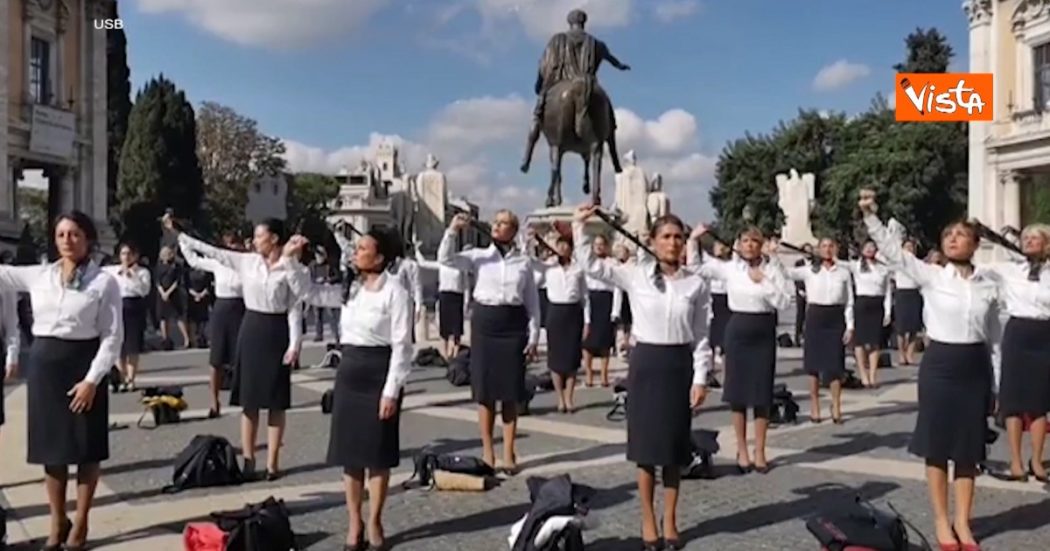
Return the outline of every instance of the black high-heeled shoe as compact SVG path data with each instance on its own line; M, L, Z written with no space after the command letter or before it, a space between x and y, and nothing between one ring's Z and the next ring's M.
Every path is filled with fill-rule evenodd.
M665 545L664 549L669 550L678 551L683 549L684 545L680 539L681 538L665 538Z
M41 548L41 551L61 551L65 548L65 543L71 532L73 527L73 523L67 517L64 521L59 533L59 539L58 543L51 545L44 544Z
M1033 465L1033 461L1030 459L1028 466L1028 474L1029 474L1038 481L1045 484L1050 483L1050 478L1046 475L1037 475L1034 470Z
M644 541L643 539L642 551L663 551L661 543L662 543L659 539L654 541Z

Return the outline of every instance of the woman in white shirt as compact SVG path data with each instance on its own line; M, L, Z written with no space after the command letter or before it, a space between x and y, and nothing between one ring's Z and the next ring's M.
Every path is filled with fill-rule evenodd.
M917 364L915 358L917 352L918 338L923 329L922 316L922 296L915 281L905 273L898 271L893 271L893 278L895 287L893 302L893 315L894 327L897 338L899 363L904 366ZM909 239L902 244L904 250L915 256L916 246L916 241Z
M821 382L829 385L832 397L831 417L834 423L842 424L841 394L843 378L845 374L845 347L851 342L854 325L853 299L853 286L849 269L838 262L838 245L833 239L825 237L818 242L818 257L810 260L810 264L787 269L787 274L790 279L804 284L806 310L804 320L804 369L810 377L811 421L818 424L822 421L819 392Z
M548 292L549 303L547 313L547 362L557 395L558 412L575 412L574 395L577 374L580 367L583 351L582 346L590 321L588 298L587 279L580 264L573 261L571 240L565 236L559 236L554 246L558 254L548 262L539 264L538 268L543 270Z
M593 386L594 376L592 368L595 357L601 360L600 374L602 387L609 387L609 369L610 357L615 341L615 327L612 320L614 316L614 286L604 281L589 276L587 280L588 298L591 316L590 326L583 344L583 358L587 387ZM598 261L612 265L619 263L614 259L609 257L610 248L608 238L603 235L598 235L593 239L594 254Z
M55 263L32 266L0 266L0 292L29 292L31 298L34 322L27 383L28 397L28 463L43 465L51 515L51 530L44 549L83 549L88 533L88 518L100 474L100 462L109 458L108 390L103 382L119 358L123 339L121 295L117 281L91 260L90 254L99 236L91 218L79 211L57 217L54 228L54 238L60 259ZM77 508L73 523L65 516L69 465L77 465Z
M691 461L691 411L699 408L706 396L706 382L711 360L707 324L709 296L706 281L684 268L680 260L685 243L684 223L670 214L655 220L650 233L651 244L657 257L656 262L644 262L634 266L605 262L595 256L590 236L584 232L584 222L595 213L596 207L586 206L577 209L574 222L575 255L591 277L622 289L631 299L635 319L633 329L637 344L631 353L627 384L630 403L627 413L627 459L638 466L638 486L642 517L642 537L645 550L681 549L676 514L681 469ZM661 547L653 504L656 467L662 467L661 479L664 486L663 536L667 547Z
M633 317L629 297L621 291L617 290L616 296L620 297L618 308L614 304L613 314L619 335L617 341L621 358L626 358L631 344L631 327L633 323ZM613 246L613 255L620 264L625 267L631 266L634 262L631 251L626 245L620 244Z
M411 369L413 347L411 339L412 311L410 295L388 269L401 253L400 238L390 230L373 229L357 240L353 258L354 272L344 285L323 284L314 286L306 300L311 305L326 308L341 308L340 339L342 346L342 359L336 375L327 462L343 469L350 523L345 549L365 550L365 523L361 515L365 480L367 472L370 511L367 527L368 549L382 549L385 543L381 516L389 486L390 470L399 465L400 451L399 431L402 391Z
M216 298L209 323L209 363L212 368L209 387L211 392L212 404L208 414L209 418L218 418L221 414L220 391L227 368L233 369L239 331L245 312L245 307L240 277L237 271L221 262L203 255L188 247L179 247L188 265L194 269L211 273L213 277ZM243 252L243 247L237 234L228 233L223 236L223 246L232 251Z
M725 331L731 312L729 308L725 282L719 279L710 280L711 295L711 335L710 339L716 364L724 359L724 341ZM732 251L723 243L715 241L712 248L713 256L717 259L724 261L731 259Z
M890 270L876 258L880 247L872 240L868 240L862 246L860 258L849 264L856 289L856 298L854 304L854 315L856 327L853 337L854 353L860 377L865 387L877 388L877 371L884 341L884 327L889 326L891 313Z
M250 479L255 475L255 453L260 410L268 410L267 480L279 479L279 457L286 421L285 413L291 402L291 370L298 358L302 329L302 315L299 301L310 285L308 270L293 259L301 254L307 242L302 236L292 236L284 245L283 224L277 220L266 220L256 226L253 241L254 253L232 251L212 246L177 230L171 216L165 216L164 223L169 230L177 232L179 247L212 259L237 272L241 281L246 309L237 340L237 359L231 391L231 405L242 406L241 436L244 465L243 470Z
M492 244L487 248L455 252L458 235L470 222L462 213L454 217L439 246L438 261L444 265L473 273L475 278L470 364L470 373L473 398L478 404L478 416L483 448L483 461L495 467L492 433L494 426L495 403L500 402L503 425L504 461L501 470L513 473L517 471L515 444L519 402L525 397L525 373L527 362L535 357L540 327L539 300L533 273L533 259L514 242L519 226L518 217L508 210L497 211L491 230Z
M426 260L417 248L416 253L416 259L420 268L438 270L438 318L439 334L444 342L444 356L448 361L458 355L459 349L464 331L464 317L469 291L467 287L466 274L459 270L442 265L435 261Z
M124 332L123 343L120 358L117 365L123 379L120 389L124 391L135 390L135 381L138 369L139 356L144 349L144 334L147 322L147 312L149 305L147 298L151 290L151 275L149 269L139 265L139 254L137 248L129 243L124 243L119 248L120 264L112 266L107 266L103 269L114 277L119 285L122 299L122 312ZM110 381L116 387L119 382Z
M690 264L696 266L699 274L709 280L724 281L731 313L725 332L725 368L722 401L730 406L737 440L737 464L741 474L754 470L764 475L769 469L765 448L769 416L773 401L773 387L776 365L776 331L778 312L790 304L793 292L788 286L782 265L778 262L766 260L762 252L768 243L760 230L753 227L742 230L737 241L737 255L731 260L704 258L700 254L699 240L709 229L700 223L693 232L689 244ZM755 432L754 463L747 447L747 410L752 410Z
M878 219L874 191L862 190L859 204L868 232L892 268L902 271L917 282L923 294L926 326L931 343L921 361L918 380L918 416L909 447L911 452L925 459L927 480L934 516L937 540L943 548L979 549L970 528L978 464L986 458L986 420L992 405L993 368L999 332L997 278L986 270L974 267L971 260L980 243L976 228L964 222L949 225L941 233L941 246L948 263L944 267L924 263L902 249L900 243ZM948 517L948 461L953 462L954 523Z
M998 277L1002 296L1009 316L1002 338L1002 360L998 398L999 413L1005 420L1011 452L1010 472L1007 479L1026 481L1029 474L1044 484L1048 482L1043 457L1047 428L1047 414L1050 410L1050 264L1050 227L1038 224L1025 228L1021 235L1021 247L1025 256L1006 262L989 264L988 268ZM1026 419L1030 421L1032 455L1026 465L1022 459L1023 425Z

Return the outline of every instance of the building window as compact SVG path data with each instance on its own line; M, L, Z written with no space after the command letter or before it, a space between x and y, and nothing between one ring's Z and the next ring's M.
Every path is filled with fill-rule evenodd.
M30 95L33 102L40 104L48 104L51 100L51 45L48 41L34 37L31 40L30 63Z
M1050 110L1050 43L1046 43L1039 46L1035 47L1033 52L1035 75L1034 106L1037 111L1041 112Z

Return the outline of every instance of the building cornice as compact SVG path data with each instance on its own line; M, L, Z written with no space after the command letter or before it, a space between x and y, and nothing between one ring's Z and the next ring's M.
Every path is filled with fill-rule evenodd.
M968 19L971 27L990 24L993 16L993 0L963 0L962 8Z
M1041 17L1050 16L1050 0L1021 0L1015 9L1011 18L1013 29L1017 32L1022 31L1026 24Z

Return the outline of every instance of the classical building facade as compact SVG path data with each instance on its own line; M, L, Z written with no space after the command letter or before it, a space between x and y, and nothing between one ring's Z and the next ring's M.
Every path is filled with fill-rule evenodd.
M0 129L0 238L8 242L18 237L20 227L16 194L17 184L24 170L41 169L48 181L50 214L76 208L92 216L105 231L107 215L107 135L106 30L95 29L96 25L103 27L112 7L112 0L7 0L0 4L0 114L4 123Z
M1050 0L965 0L963 10L970 23L970 72L994 73L994 122L970 123L968 202L970 214L997 230L1007 226L1018 228L1034 222L1050 222Z
M287 219L287 209L289 185L294 180L293 175L283 172L274 175L262 177L250 186L248 192L248 199L245 210L245 218L254 225L268 218L275 218L282 221Z

